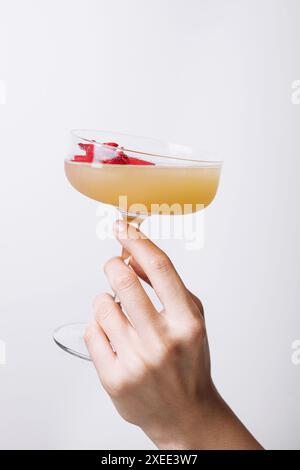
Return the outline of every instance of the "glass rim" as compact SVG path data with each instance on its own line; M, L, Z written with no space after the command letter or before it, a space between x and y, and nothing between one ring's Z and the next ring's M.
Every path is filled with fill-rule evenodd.
M114 134L117 136L121 136L139 139L143 139L158 143L165 144L163 145L169 144L181 147L187 150L196 150L196 148L191 146L183 145L172 142L150 137L140 136L120 132L96 129L71 129L70 133L74 137L85 142L101 147L107 148L111 150L112 147L105 144L94 139L88 138L85 136L81 135L81 133L89 132ZM189 162L197 164L205 164L206 166L210 165L216 167L222 167L224 161L211 159L209 160L190 158L190 157L175 155L166 155L155 153L148 152L144 152L139 150L130 149L124 146L123 145L120 149L134 154L169 160L173 160L185 162Z

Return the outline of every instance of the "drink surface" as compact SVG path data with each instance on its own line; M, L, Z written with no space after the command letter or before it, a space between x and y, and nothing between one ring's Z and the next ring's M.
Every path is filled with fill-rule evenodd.
M217 190L220 174L220 167L207 165L201 166L157 166L102 164L79 163L66 160L65 165L66 176L73 187L83 194L97 201L115 206L120 208L120 196L127 196L127 206L125 210L133 213L152 214L174 214L179 215L194 212L210 204L214 198Z

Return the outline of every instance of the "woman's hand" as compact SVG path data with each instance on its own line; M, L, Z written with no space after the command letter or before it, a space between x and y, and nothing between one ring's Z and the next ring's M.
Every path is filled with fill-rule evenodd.
M209 350L201 302L187 289L168 257L138 230L119 220L115 226L116 236L130 256L130 266L126 265L122 258L113 258L106 263L105 272L111 286L121 303L116 303L110 294L101 294L95 300L95 317L86 331L85 340L103 386L112 399L120 415L128 421L139 426L161 449L260 448L257 443L235 416L218 394L211 379ZM155 291L163 307L163 311L157 311L142 286L139 277L149 283Z

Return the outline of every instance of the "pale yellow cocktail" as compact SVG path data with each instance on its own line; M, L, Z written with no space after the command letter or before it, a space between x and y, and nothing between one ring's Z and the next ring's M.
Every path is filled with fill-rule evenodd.
M162 166L150 165L124 165L93 163L81 163L65 160L65 167L66 176L74 188L83 194L97 201L115 206L120 208L120 196L126 196L127 212L149 215L157 213L164 214L184 214L194 212L209 205L213 200L217 190L220 174L220 166L216 164L191 165Z

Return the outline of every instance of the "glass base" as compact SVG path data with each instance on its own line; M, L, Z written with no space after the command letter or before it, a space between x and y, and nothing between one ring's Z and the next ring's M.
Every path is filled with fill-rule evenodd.
M75 356L86 360L91 361L87 348L85 344L84 337L85 330L87 325L84 323L74 323L72 324L68 324L61 326L55 330L53 334L53 338L56 344L65 351Z

